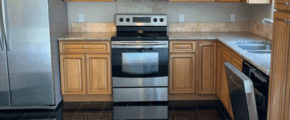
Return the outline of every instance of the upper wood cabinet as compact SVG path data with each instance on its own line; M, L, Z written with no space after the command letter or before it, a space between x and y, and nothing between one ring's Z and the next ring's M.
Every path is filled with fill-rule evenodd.
M63 1L70 2L113 2L115 0L65 0Z
M242 2L244 1L238 0L216 0L216 2Z
M192 94L196 92L195 90L196 80L196 58L195 54L189 53L179 53L175 54L171 54L170 57L170 93L173 94L179 93L182 94L188 93L192 93Z
M199 94L215 94L216 92L216 43L214 42L200 42L199 44L198 57L199 65L198 70L199 74L198 85L198 90Z
M275 0L275 9L277 9L279 11L283 11L288 12L286 11L290 12L290 0Z
M272 48L271 72L270 75L269 89L268 116L268 120L289 120L289 108L290 110L289 101L289 89L290 85L289 74L289 64L290 58L289 54L290 42L290 13L282 12L276 12L274 16L274 22Z
M76 94L85 94L86 92L85 77L86 79L85 72L85 56L81 54L73 54L71 55L61 55L60 58L60 67L62 72L61 73L61 77L62 93L63 95Z

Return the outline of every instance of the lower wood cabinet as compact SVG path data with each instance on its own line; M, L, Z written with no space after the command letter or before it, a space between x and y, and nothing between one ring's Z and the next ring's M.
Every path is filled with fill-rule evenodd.
M180 93L183 94L190 93L194 94L196 91L196 55L193 53L180 53L174 54L174 53L170 55L170 93L176 94Z
M199 64L198 70L199 74L198 81L198 93L201 94L215 94L216 92L216 42L210 42L206 41L208 42L201 42L199 43L198 56L198 66Z
M169 86L170 90L169 93L175 95L186 95L184 94L191 95L215 95L216 91L216 45L215 41L170 41L170 82Z
M98 101L98 94L101 98L99 99L103 101L105 97L110 99L112 90L111 85L111 65L110 46L110 42L102 42L94 41L96 42L88 41L89 42L83 41L60 41L60 62L61 78L62 94L64 98L64 101ZM88 47L86 46L91 45ZM99 48L101 49L94 49Z
M88 94L111 94L111 69L110 71L111 64L110 55L106 54L88 54L87 57L87 63L86 61L87 67L87 86Z
M60 56L61 77L62 95L77 94L86 94L86 72L85 67L86 69L85 55L81 54L66 54Z
M242 65L243 59L238 55L227 47L221 43L218 43L218 51L217 62L218 60L217 67L218 74L217 77L217 83L218 81L217 88L217 95L223 104L225 108L231 116L232 118L233 116L231 104L228 87L228 85L225 68L224 69L224 64L225 62L229 62L242 72Z

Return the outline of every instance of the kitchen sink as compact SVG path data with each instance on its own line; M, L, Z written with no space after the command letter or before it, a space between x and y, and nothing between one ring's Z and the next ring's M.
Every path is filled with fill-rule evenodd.
M271 50L271 45L256 44L252 44L250 45L239 45L239 47L245 50Z
M238 42L238 46L242 49L245 50L250 53L263 54L270 54L271 52L271 43L269 42L240 42L239 44Z
M247 52L251 53L262 54L271 54L271 50L248 50Z

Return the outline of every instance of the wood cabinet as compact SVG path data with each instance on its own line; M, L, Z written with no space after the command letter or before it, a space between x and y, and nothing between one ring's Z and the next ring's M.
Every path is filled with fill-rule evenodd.
M195 96L195 98L199 98L204 95L211 95L215 96L216 90L216 41L170 41L170 75L169 92L171 95L188 95ZM177 97L183 97L179 96Z
M70 2L114 2L114 0L65 0L63 1Z
M275 9L279 10L277 11L281 11L288 12L286 11L290 12L290 0L275 0Z
M62 93L63 95L72 94L85 94L86 92L85 77L86 79L85 68L85 55L81 54L70 54L66 55L60 55L61 76Z
M60 51L60 59L61 79L62 93L65 101L80 101L78 102L87 101L94 101L94 99L98 98L98 95L104 95L108 97L106 98L111 98L111 69L110 46L110 42L96 41L60 41L59 49ZM98 100L104 100L104 96L99 96L103 98Z
M170 57L170 93L172 94L176 94L180 93L181 94L190 93L194 94L196 91L195 87L196 81L196 57L194 53L185 53L187 54L181 53L177 53L179 54L171 54Z
M111 92L111 82L110 78L111 72L110 68L111 66L110 59L110 55L108 54L88 54L87 57L87 86L88 94L110 94Z
M269 86L268 119L269 120L289 120L289 111L290 107L289 98L290 95L289 90L290 85L289 81L289 65L290 57L289 53L290 41L290 13L282 12L276 12L274 16L274 31L273 33L272 52L271 69Z
M198 85L198 93L201 94L215 94L216 92L216 43L214 42L201 42L199 43L198 56L199 61L198 63L199 67L198 72L199 72Z
M216 0L216 2L242 2L244 1L238 0Z
M196 42L188 41L173 41L175 42L170 42L170 78L169 93L172 94L194 94L196 91L196 81L197 77L196 68Z
M233 116L231 104L228 87L228 83L227 81L226 74L225 70L224 65L225 62L229 62L241 71L242 71L242 65L243 59L238 55L227 47L221 43L218 43L218 62L217 69L218 73L217 82L218 82L217 87L217 95L223 104L225 108L229 113L233 118Z

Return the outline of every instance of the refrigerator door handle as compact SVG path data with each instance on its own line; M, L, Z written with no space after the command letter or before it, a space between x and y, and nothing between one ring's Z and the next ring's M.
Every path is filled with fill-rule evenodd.
M3 4L2 0L1 0L0 4L0 6L1 4L0 9L1 7L0 12L1 10L0 15L0 19L1 17L0 22L1 20L0 25L0 46L2 51L4 51L4 46L5 44L3 40L4 40L3 37L3 32L2 25L3 27L2 20L2 15L3 17L2 12L2 6L3 8L2 2Z
M2 51L4 51L4 44L2 36L2 34L1 32L0 34L0 46ZM1 31L2 33L2 29Z
M2 43L5 43L6 45L7 51L11 50L10 49L9 42L7 36L7 31L6 16L6 0L1 0L1 33ZM4 48L4 45L3 46Z

